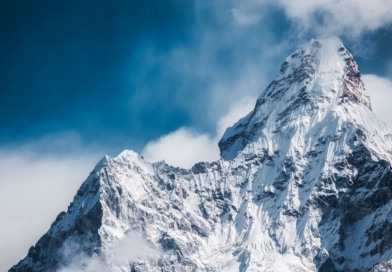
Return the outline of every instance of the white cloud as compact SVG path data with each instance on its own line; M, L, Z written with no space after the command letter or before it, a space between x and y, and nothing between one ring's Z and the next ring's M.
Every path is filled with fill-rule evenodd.
M234 21L250 22L247 24L249 25L258 21L253 20L257 11L260 14L270 6L277 6L283 9L287 17L292 20L299 29L294 35L297 37L297 35L309 30L313 33L321 37L325 36L344 35L352 37L356 37L365 31L371 31L384 26L392 22L392 1L388 0L375 0L371 1L365 0L268 0L261 0L257 1L247 0L249 1L233 2L234 7L239 5L239 16L233 12Z
M143 150L142 155L149 161L154 162L164 160L171 165L185 168L189 168L197 162L207 161L219 159L219 149L209 134L200 134L188 128L183 127L167 135L162 136L158 140L149 142Z
M28 250L49 228L51 224L59 213L67 208L80 185L86 178L98 161L103 155L84 150L77 153L70 153L59 155L48 154L44 155L39 150L42 140L21 146L5 149L0 149L0 230L0 271L6 271L27 255ZM57 136L52 139L58 147L63 141ZM50 144L47 137L46 144Z
M241 118L246 116L254 107L256 99L247 97L239 101L233 102L230 106L229 112L220 118L217 125L216 135L211 135L199 133L191 129L185 127L177 130L167 135L162 136L158 140L149 142L143 150L142 155L149 161L154 162L164 160L171 165L186 168L192 167L195 163L205 161L213 161L220 158L219 152L218 143L226 128L231 126Z
M385 122L390 129L392 129L392 107L390 106L392 101L392 82L390 79L381 77L372 74L362 75L362 78L366 89L371 99L372 110L381 120Z
M387 24L392 22L392 1L386 0L375 0L371 1L365 0L321 0L317 1L309 0L279 0L278 2L284 9L288 17L295 20L303 27L307 29L315 29L319 35L327 35L325 36L344 34L354 37L360 34L364 31L372 31Z

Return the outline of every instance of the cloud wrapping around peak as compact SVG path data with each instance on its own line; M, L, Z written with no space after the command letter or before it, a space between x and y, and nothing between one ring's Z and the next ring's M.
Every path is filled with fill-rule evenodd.
M326 36L344 34L348 36L355 37L361 34L365 31L372 31L392 22L392 2L387 0L375 0L371 1L363 0L339 0L335 1L325 0L317 1L305 0L278 0L284 8L288 17L297 20L301 26L307 29L315 28L318 34Z
M237 13L233 13L233 20L239 23L247 17L244 12L248 11L248 18L254 18L256 9L260 14L269 7L274 6L283 9L288 19L292 20L296 29L294 36L309 32L317 35L320 37L327 37L337 35L344 35L349 38L355 38L364 32L368 31L372 31L392 23L392 1L386 0L375 0L371 1L363 0L320 0L316 1L312 0L262 0L258 1L247 1L241 4L241 17ZM258 21L252 21L253 25Z

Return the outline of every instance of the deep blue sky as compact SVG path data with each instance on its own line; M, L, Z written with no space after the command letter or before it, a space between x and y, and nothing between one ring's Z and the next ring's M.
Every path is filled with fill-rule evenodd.
M125 148L140 151L147 142L183 126L192 127L203 132L214 133L216 122L228 109L231 102L244 96L255 96L273 79L285 57L294 50L305 40L318 37L311 31L302 34L301 41L295 39L292 21L280 7L265 6L262 11L263 15L257 23L249 26L237 26L232 19L232 5L230 1L219 1L207 4L199 1L161 0L128 1L124 0L102 1L21 1L1 0L0 8L0 146L18 145L50 135L59 135L70 133L78 136L81 143L99 145L109 153L118 152ZM339 34L346 46L355 56L362 73L391 77L392 38L389 26L384 26L372 31L367 31L354 39L345 37L344 32ZM248 87L246 82L254 78L259 87Z

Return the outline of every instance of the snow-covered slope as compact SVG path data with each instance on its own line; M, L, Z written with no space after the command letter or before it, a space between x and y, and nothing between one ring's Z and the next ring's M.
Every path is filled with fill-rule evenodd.
M189 170L172 167L162 162L151 164L132 151L125 151L115 158L104 158L81 186L67 212L61 213L48 231L29 252L26 258L12 268L11 272L62 271L158 271L390 271L392 256L392 140L390 131L373 113L355 61L338 39L313 40L302 50L298 50L286 59L277 78L262 92L253 111L227 130L219 143L222 159L211 163L199 163ZM117 251L119 241L136 232L141 233L148 243L160 249L159 253L149 256L125 257ZM135 248L131 238L131 243L124 248Z

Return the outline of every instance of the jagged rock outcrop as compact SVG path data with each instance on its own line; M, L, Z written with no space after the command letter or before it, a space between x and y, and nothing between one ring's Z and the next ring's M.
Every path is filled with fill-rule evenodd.
M210 163L198 163L191 170L176 168L161 162L150 164L132 151L125 151L115 158L104 158L81 186L66 213L61 213L48 231L29 252L26 258L12 268L11 272L63 271L76 256L85 256L79 271L87 271L88 263L94 261L104 271L353 271L390 271L392 256L392 133L373 113L355 61L338 39L324 40L312 40L304 49L296 51L286 59L277 78L262 92L253 111L226 131L219 144L222 160ZM123 258L116 250L116 243L132 232L142 233L147 242L160 248L162 252L151 257Z

